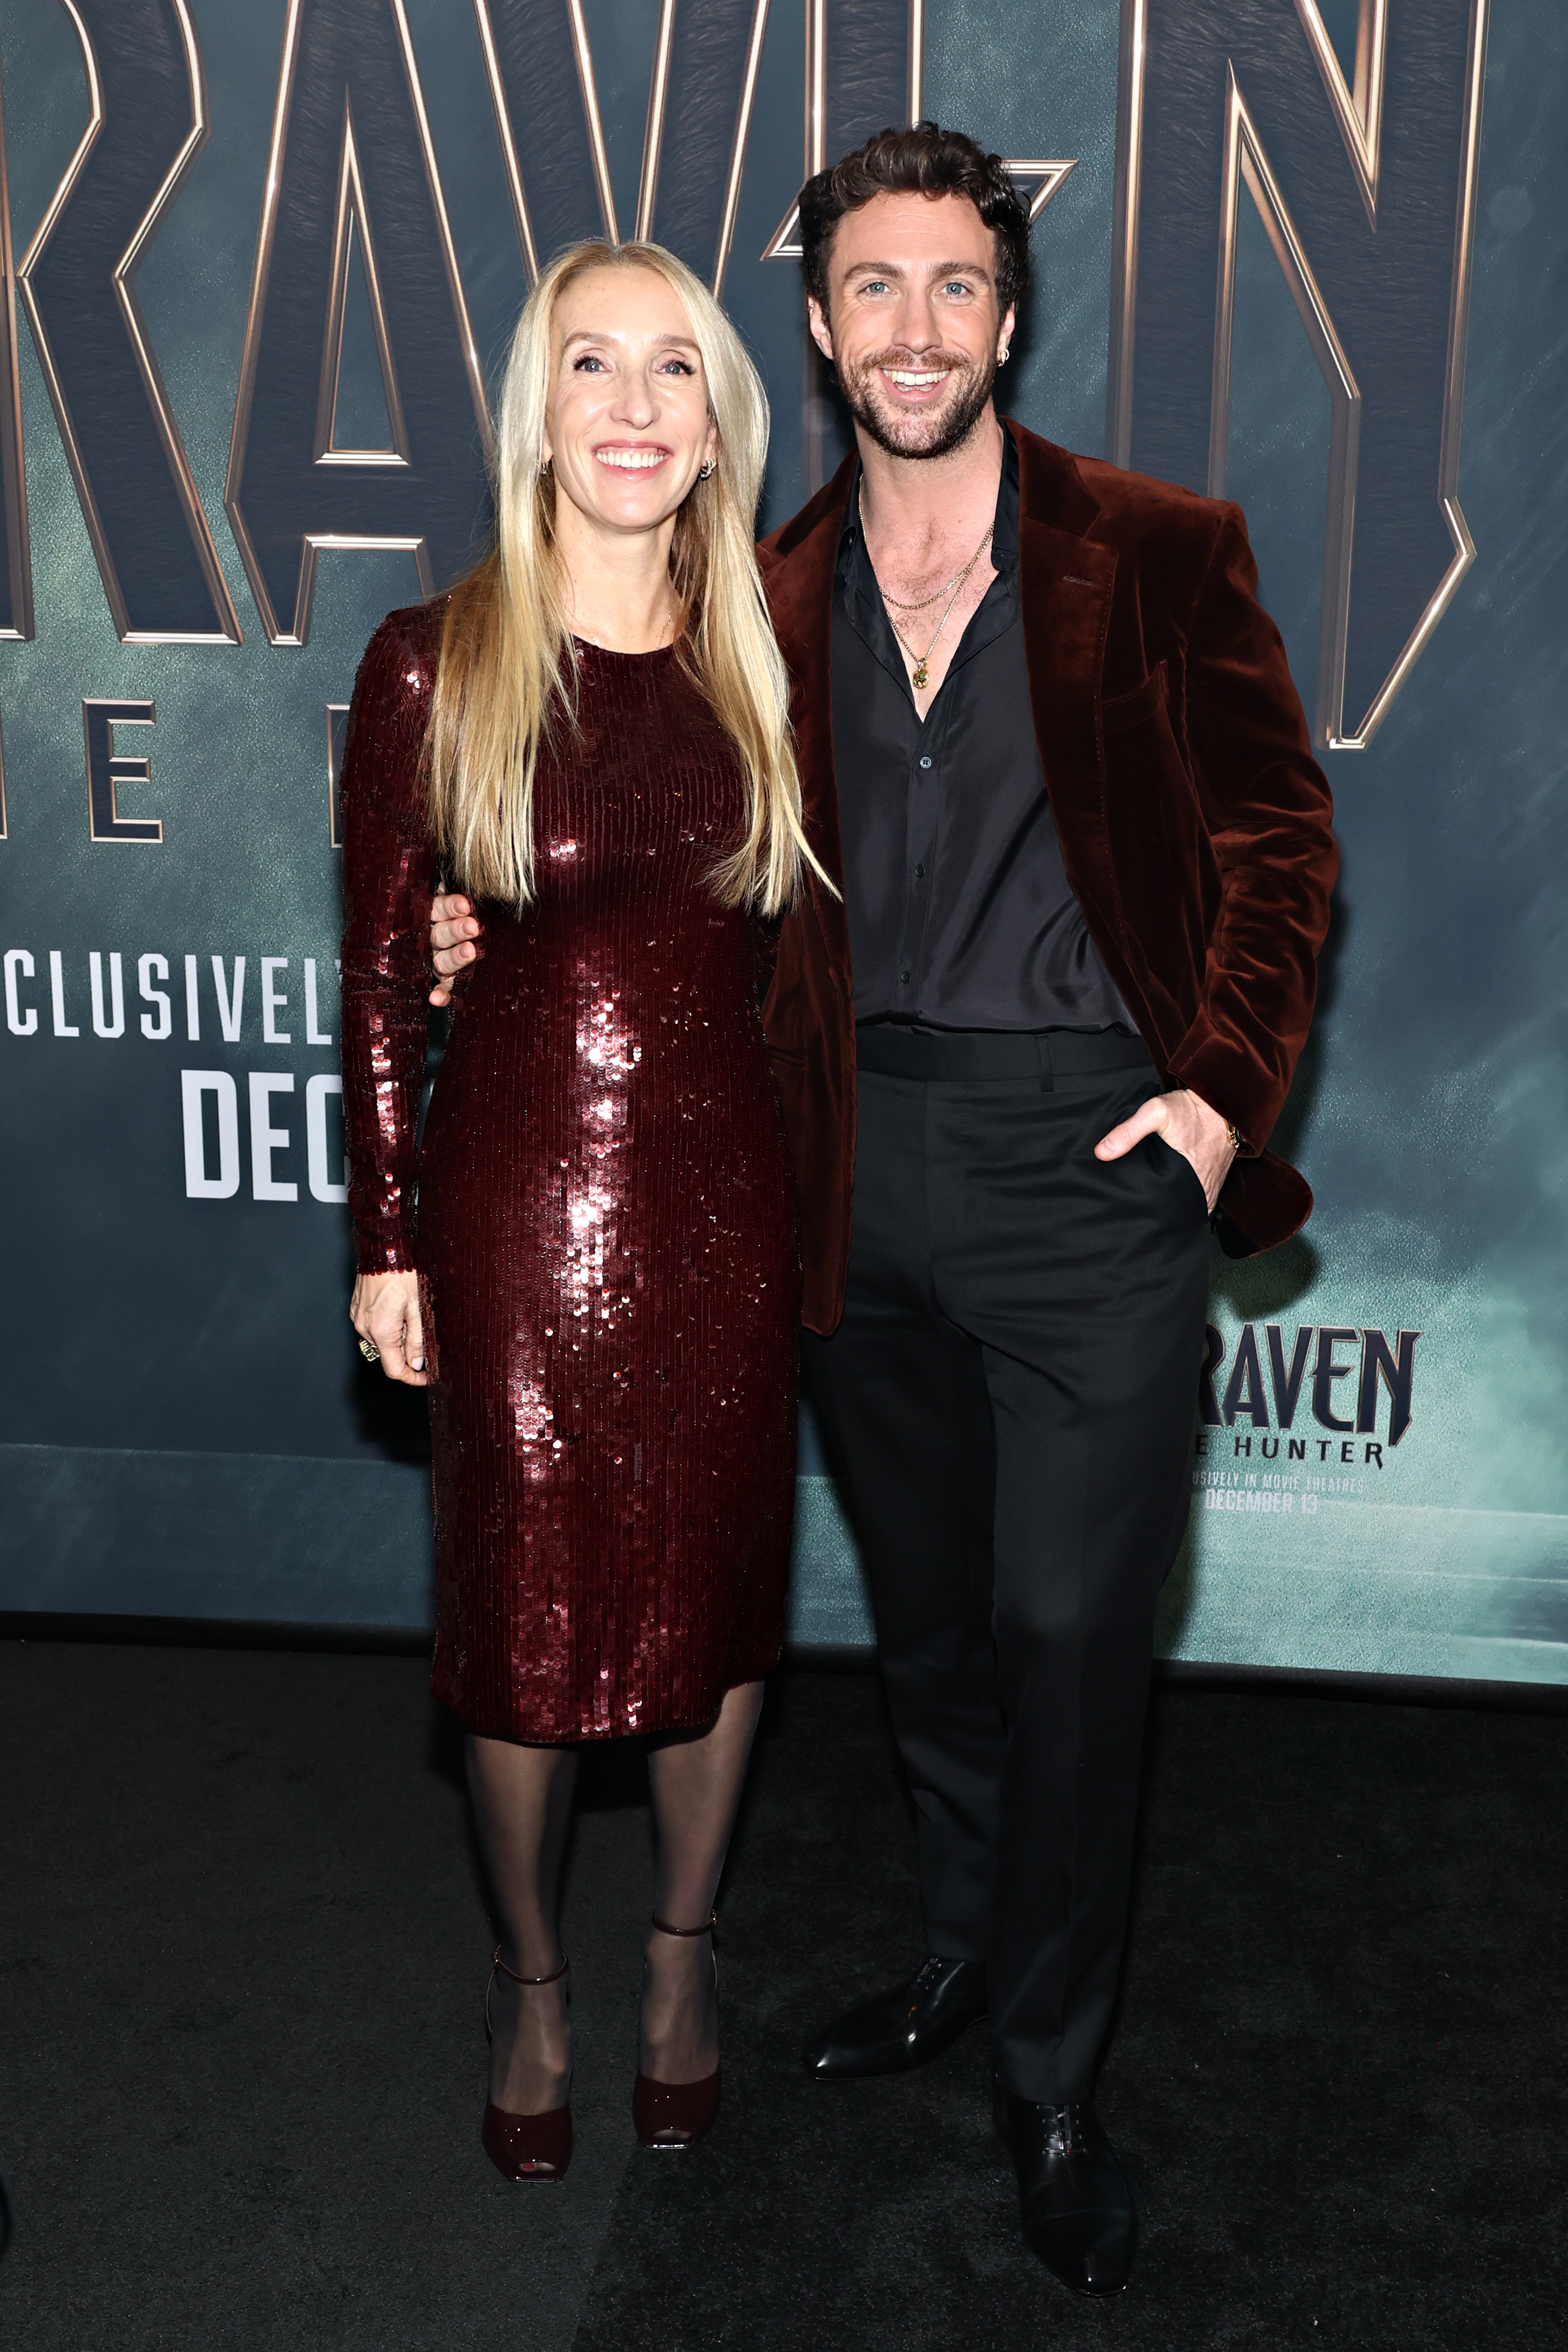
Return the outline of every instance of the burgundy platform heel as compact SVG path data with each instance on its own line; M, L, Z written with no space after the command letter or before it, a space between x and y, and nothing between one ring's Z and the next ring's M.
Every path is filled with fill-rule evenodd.
M500 2171L510 2180L561 2181L568 2168L574 2146L570 2104L535 2115L516 2116L487 2102L481 2130L482 2146ZM521 1986L542 1986L556 1982L568 1973L569 1962L564 1953L557 1969L541 1978L528 1978L512 1971L502 1959L499 1944L492 1957L492 1968L486 1992L485 2015L487 2037L490 2036L489 1994L497 1969Z
M633 2120L639 2140L647 2147L660 2149L690 2148L706 2135L716 2118L720 2104L721 2070L717 2068L710 2076L688 2084L668 2084L637 2072L634 2084ZM702 1927L691 1929L673 1928L655 1916L651 1923L657 1931L682 1938L711 1934L717 1927L716 1910ZM716 1951L712 1956L715 1990L718 1979Z

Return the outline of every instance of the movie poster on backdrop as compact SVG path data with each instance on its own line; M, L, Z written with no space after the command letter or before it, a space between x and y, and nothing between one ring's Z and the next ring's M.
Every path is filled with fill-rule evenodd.
M794 205L802 175L882 124L934 113L1005 153L1036 216L1037 278L1006 389L1020 420L1064 444L1240 502L1336 800L1344 861L1315 1032L1276 1138L1317 1194L1307 1232L1261 1259L1215 1257L1208 1333L1194 1381L1192 1525L1162 1605L1161 1647L1184 1659L1545 1681L1568 1679L1563 1025L1564 669L1550 499L1564 416L1546 289L1563 265L1567 34L1546 0L1034 0L1026 11L949 0L0 0L0 899L5 1008L1 1171L10 1264L0 1609L420 1628L430 1615L424 1407L368 1375L352 1344L337 1020L338 761L357 657L381 614L445 585L482 541L497 363L540 261L576 235L655 236L722 294L764 373L774 414L764 529L793 512L847 447L844 415L803 332ZM805 1406L792 1623L801 1640L868 1640L854 1539Z

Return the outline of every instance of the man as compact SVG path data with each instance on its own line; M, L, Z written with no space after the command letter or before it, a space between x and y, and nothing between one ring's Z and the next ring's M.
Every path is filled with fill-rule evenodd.
M805 2054L827 2079L918 2066L989 2011L999 2130L1016 2162L1027 2242L1068 2285L1098 2294L1125 2284L1137 2237L1131 2192L1089 2099L1121 1968L1154 1602L1183 1532L1213 1214L1237 1254L1286 1239L1311 1208L1305 1181L1264 1150L1308 1030L1336 858L1329 800L1236 509L1070 455L996 417L992 394L1026 283L1028 219L998 158L931 124L881 134L805 186L800 214L810 326L854 415L857 454L759 553L789 667L808 833L838 898L812 879L783 927L764 1013L800 1181L809 1384L853 1497L895 1731L915 1800L926 1958L908 1980L840 2017ZM437 970L458 970L475 927L437 902Z

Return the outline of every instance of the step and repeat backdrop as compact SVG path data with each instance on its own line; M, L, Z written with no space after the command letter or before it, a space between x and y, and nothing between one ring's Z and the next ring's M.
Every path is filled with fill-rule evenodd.
M1318 1195L1308 1234L1266 1259L1215 1265L1205 1358L1194 1370L1192 1529L1163 1608L1162 1648L1184 1658L1556 1682L1568 1679L1566 912L1568 908L1563 347L1568 34L1549 0L0 0L1 928L5 1301L0 1609L421 1627L431 1611L424 1406L366 1370L352 1344L338 1047L336 763L358 654L379 616L458 573L486 528L485 450L498 361L539 262L582 233L659 237L721 291L766 374L774 422L764 528L793 512L847 446L842 413L803 334L793 205L803 174L882 124L934 113L1005 153L1037 215L1037 283L1005 389L1023 421L1071 446L1240 500L1336 796L1344 862L1315 1032L1279 1137ZM869 1640L855 1548L805 1407L793 1626L804 1640Z

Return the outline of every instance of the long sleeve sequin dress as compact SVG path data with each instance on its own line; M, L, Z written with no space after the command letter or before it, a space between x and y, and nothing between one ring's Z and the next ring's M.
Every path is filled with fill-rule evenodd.
M344 842L343 1064L353 1221L360 1270L418 1269L430 1365L437 1588L434 1689L471 1731L542 1743L706 1725L730 1688L766 1673L781 1650L794 1488L795 1386L800 1286L796 1208L781 1112L758 1011L753 924L713 898L707 874L744 835L744 780L728 742L671 651L635 656L583 648L578 729L541 757L535 785L536 898L524 915L484 902L484 957L459 982L445 1055L416 1149L426 1045L429 903L437 875L423 819L419 759L439 646L439 607L393 614L372 640L357 680L341 787Z

